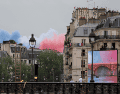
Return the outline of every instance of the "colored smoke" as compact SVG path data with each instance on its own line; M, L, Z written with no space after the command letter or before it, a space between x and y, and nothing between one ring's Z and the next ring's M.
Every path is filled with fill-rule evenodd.
M50 39L46 38L40 43L40 45L39 49L44 50L42 49L47 49L56 50L63 53L64 46L65 34L62 34L58 35L53 32L54 36L51 38Z

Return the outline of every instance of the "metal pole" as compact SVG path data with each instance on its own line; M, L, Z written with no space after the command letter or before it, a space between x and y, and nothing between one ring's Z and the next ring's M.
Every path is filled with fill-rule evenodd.
M83 47L82 49L82 83L83 81Z
M93 79L93 43L92 45L92 81Z
M32 48L32 77L33 75L33 46ZM33 78L34 78L34 77L33 76Z
M89 82L94 82L93 77L93 42L92 44L92 61L91 72L91 81Z

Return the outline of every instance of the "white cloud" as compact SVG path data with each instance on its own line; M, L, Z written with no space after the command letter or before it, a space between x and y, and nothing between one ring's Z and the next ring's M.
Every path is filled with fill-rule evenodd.
M34 36L34 37L36 41L36 48L38 48L40 43L41 42L46 38L47 38L51 39L49 38L53 37L53 33L54 31L57 35L59 33L55 30L51 28L50 28L47 33L43 33L38 37ZM19 38L20 42L20 43L24 43L22 44L28 48L29 48L29 41L31 37L32 36L26 37L28 36L23 36Z

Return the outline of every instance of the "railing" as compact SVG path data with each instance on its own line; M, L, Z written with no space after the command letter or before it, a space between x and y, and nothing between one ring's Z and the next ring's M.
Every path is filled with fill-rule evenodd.
M99 39L120 39L120 35L98 35L97 37L96 35L96 40Z
M91 47L91 44L90 43L86 43L80 46L79 43L74 43L74 45L73 43L74 47Z
M100 48L100 50L118 50L115 48Z
M29 82L25 84L23 82L19 83L12 82L10 83L2 82L4 83L0 83L0 93L5 93L3 94L8 93L6 94L12 93L19 94L17 93L26 94L26 93L33 94L46 94L44 93L51 94L120 94L120 83L76 83L78 82L74 83L61 83L57 82L59 83L54 82L52 83L53 82L41 83L43 82L39 83Z

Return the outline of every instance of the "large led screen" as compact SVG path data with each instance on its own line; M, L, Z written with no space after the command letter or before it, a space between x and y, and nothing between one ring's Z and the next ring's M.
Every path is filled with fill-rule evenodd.
M117 83L117 50L111 50L109 51L93 51L93 77L95 82L102 83ZM91 73L92 57L92 51L88 51L88 83L90 82L91 78Z

